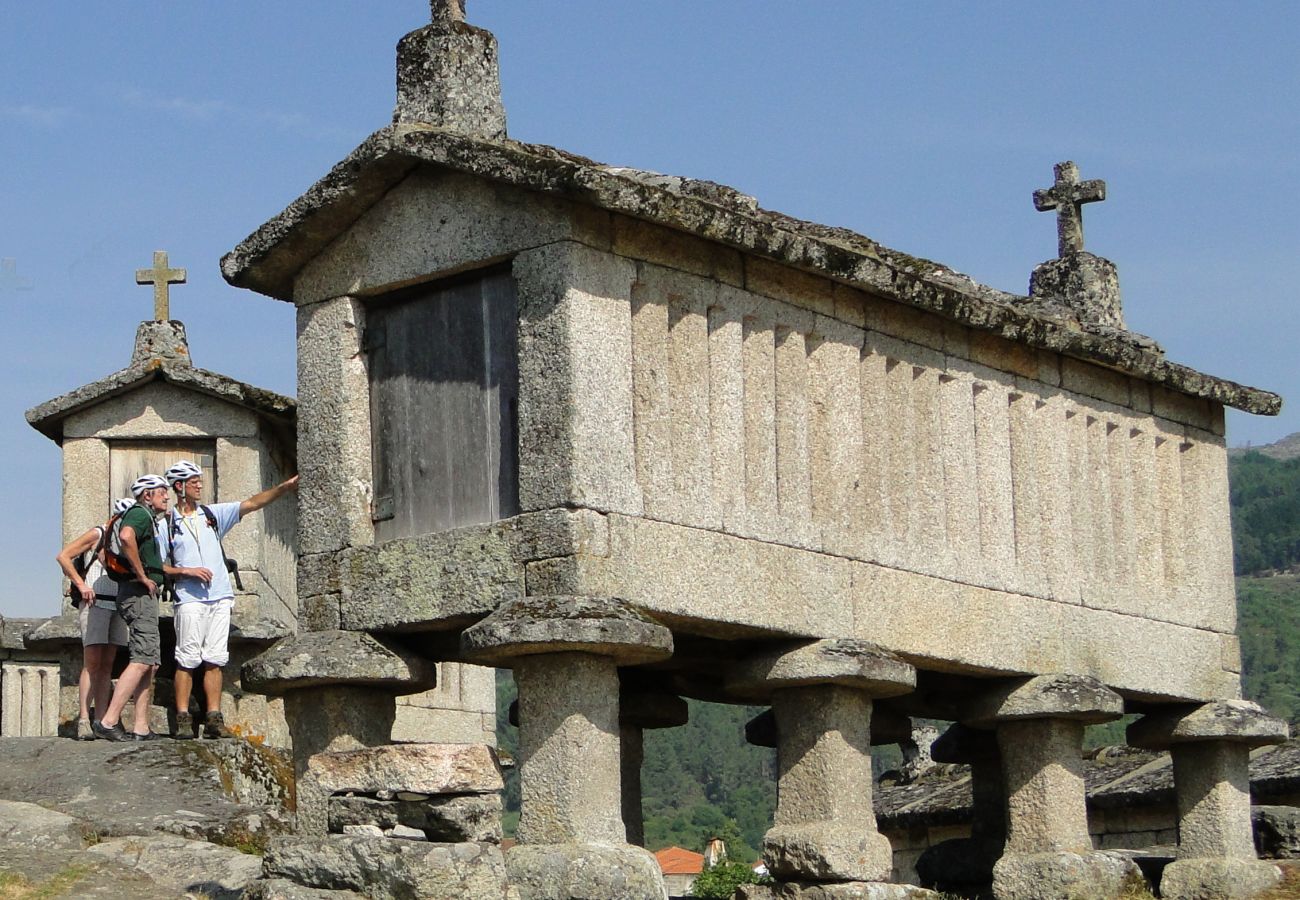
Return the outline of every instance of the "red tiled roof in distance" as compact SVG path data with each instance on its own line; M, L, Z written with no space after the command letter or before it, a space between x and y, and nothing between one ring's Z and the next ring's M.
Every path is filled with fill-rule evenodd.
M654 853L664 875L697 875L703 871L704 855L678 847L670 847Z

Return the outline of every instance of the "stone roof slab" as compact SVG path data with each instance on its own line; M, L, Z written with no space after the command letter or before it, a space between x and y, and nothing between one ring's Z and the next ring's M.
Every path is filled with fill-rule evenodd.
M1011 340L1095 363L1192 395L1256 414L1276 415L1282 406L1279 395L1202 373L1168 361L1154 342L1118 328L1083 329L1078 323L1034 303L1030 298L986 287L937 263L893 250L850 230L812 223L760 208L753 198L722 185L608 166L551 147L508 140L486 140L427 125L398 123L377 131L317 183L223 258L221 268L227 282L291 302L295 276L410 171L424 165L462 172L529 191L566 196L578 202L671 228L813 273Z

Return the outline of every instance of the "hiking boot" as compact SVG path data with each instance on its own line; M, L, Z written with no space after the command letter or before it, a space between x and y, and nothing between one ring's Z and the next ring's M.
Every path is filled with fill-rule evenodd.
M77 722L76 739L82 741L87 741L94 740L95 736L92 725L91 720L82 718L79 718Z
M120 722L110 726L104 726L99 720L92 722L92 729L95 736L100 739L116 742L122 742L131 740L123 728Z
M178 740L194 739L196 736L192 714L186 712L178 712L175 717L176 725L175 729L172 733L172 737Z
M225 726L222 713L218 712L208 712L205 718L203 729L203 737L206 739L220 739L233 737L233 734Z

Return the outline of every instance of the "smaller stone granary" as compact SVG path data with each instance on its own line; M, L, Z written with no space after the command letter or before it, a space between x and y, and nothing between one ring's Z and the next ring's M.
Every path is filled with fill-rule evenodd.
M1130 860L1096 848L1088 828L1081 749L1084 726L1135 713L1134 741L1171 748L1180 820L1179 858L1162 875L1164 897L1207 897L1227 882L1262 891L1280 876L1249 847L1248 748L1284 740L1287 726L1242 700L1229 533L1224 406L1275 415L1281 398L1170 362L1155 341L1125 329L1115 266L1083 249L1081 207L1105 190L1064 162L1034 205L1057 213L1060 257L1036 268L1027 297L999 291L846 230L791 219L724 185L611 166L507 137L494 36L465 22L460 0L432 0L433 22L400 40L395 119L221 261L227 280L297 306L301 465L300 632L249 666L250 685L285 696L299 782L299 828L323 834L347 793L320 774L354 759L384 759L398 697L427 690L433 661L510 666L519 689L521 819L505 865L522 898L663 897L662 877L640 840L638 767L643 729L672 723L681 697L772 706L764 725L779 753L778 811L762 851L782 894L818 896L907 896L889 881L892 852L872 813L870 752L888 723L914 716L952 721L976 734L978 794L997 814L954 852L1002 900L1065 896L1086 883L1093 897L1117 897L1139 873Z
M166 285L184 280L184 270L168 268L166 254L158 252L152 269L139 270L138 281L155 284L155 319L139 324L130 362L124 369L30 409L27 422L63 448L62 526L64 543L107 519L112 499L130 495L130 484L144 472L160 473L181 457L197 462L204 471L204 503L243 499L281 481L296 471L295 401L193 365L183 323L169 318ZM293 503L280 503L247 517L223 541L228 556L237 563L240 579L232 621L232 675L242 661L294 630L298 613L295 582L296 510ZM63 660L60 722L76 720L80 645L75 616L65 593L61 617L38 624L24 636L28 651L53 653ZM243 692L236 677L228 679L223 706L227 721L282 746L288 742L279 705ZM164 644L171 644L170 609L164 606ZM164 691L155 691L155 704L171 703ZM169 674L170 653L164 649L162 676Z

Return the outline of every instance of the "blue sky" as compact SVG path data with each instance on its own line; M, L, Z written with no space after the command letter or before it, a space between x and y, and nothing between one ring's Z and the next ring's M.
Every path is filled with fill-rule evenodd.
M1084 207L1087 248L1118 264L1129 326L1163 342L1172 360L1299 398L1293 346L1299 332L1300 230L1297 149L1300 144L1300 5L1289 3L892 3L768 0L660 0L656 2L469 0L469 19L497 33L511 137L559 146L605 162L720 181L755 195L768 208L859 231L892 247L936 260L999 288L1024 293L1033 266L1055 254L1054 217L1033 211L1031 193L1050 184L1054 162L1073 158L1084 177L1107 180L1108 201ZM426 0L94 4L0 0L0 256L0 316L9 339L0 367L0 488L13 517L0 553L7 579L0 614L43 615L57 610L60 473L59 449L24 423L23 410L124 366L137 322L152 315L151 292L133 279L160 248L189 273L189 284L173 289L172 315L186 323L196 364L282 393L294 393L294 322L290 306L224 285L219 257L299 194L392 115L395 42L429 18ZM1300 412L1288 405L1277 419L1229 415L1230 443L1265 443L1300 430Z

